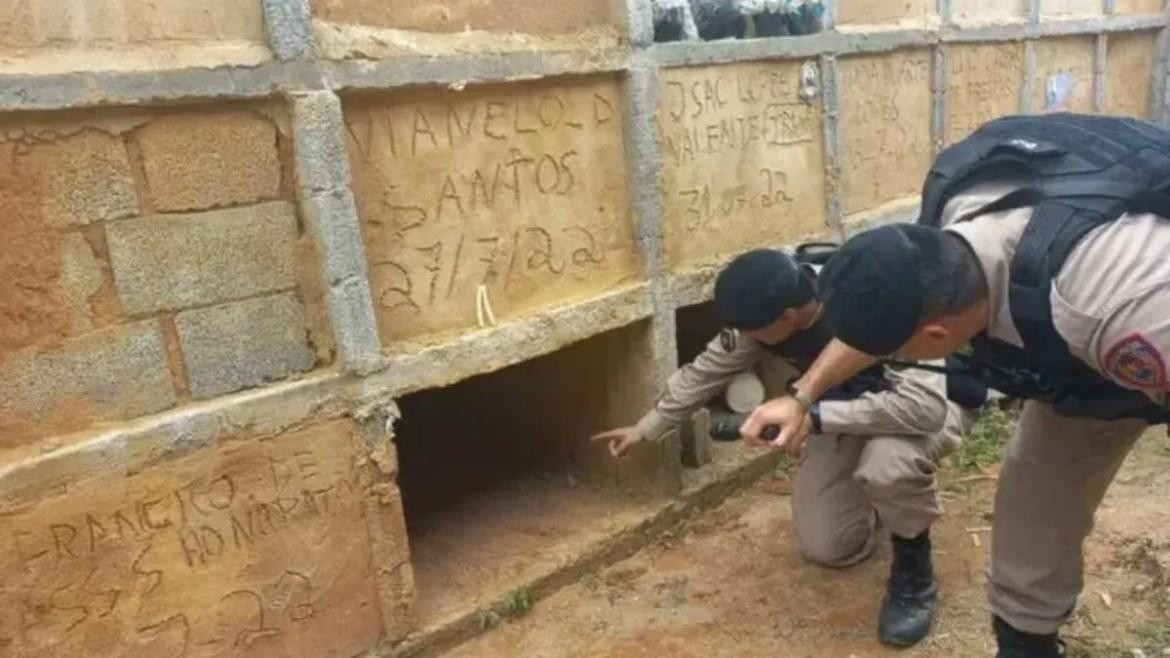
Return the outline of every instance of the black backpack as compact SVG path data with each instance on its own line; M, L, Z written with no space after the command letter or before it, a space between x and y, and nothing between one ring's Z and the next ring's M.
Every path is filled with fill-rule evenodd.
M1127 390L1107 380L1072 355L1053 325L1050 303L1051 283L1076 245L1091 230L1131 212L1148 212L1170 218L1170 132L1140 119L1075 114L1054 114L1038 116L1009 116L986 123L966 139L947 148L935 159L922 192L922 208L918 223L938 227L947 201L979 183L1000 180L1020 182L1025 186L958 220L1030 205L1034 211L1010 267L1010 311L1024 343L1024 350L982 337L973 342L975 359L1019 372L1021 368L1031 373L1029 391L1003 391L1008 394L1047 401L1064 415L1108 419L1139 417L1156 424L1170 421L1170 413L1140 392Z

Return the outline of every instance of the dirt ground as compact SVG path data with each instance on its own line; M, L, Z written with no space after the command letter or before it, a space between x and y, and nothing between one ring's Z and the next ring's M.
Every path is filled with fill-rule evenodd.
M458 657L667 657L758 656L863 658L872 656L941 657L990 656L995 652L984 597L995 468L969 473L948 470L943 477L947 514L934 530L936 565L942 594L933 636L915 648L901 653L881 646L876 639L876 617L889 565L888 544L864 564L845 570L826 570L801 561L793 535L786 480L770 477L691 521L686 527L629 558L535 603L530 613L512 619L447 654ZM1096 658L1170 655L1170 444L1163 431L1152 432L1135 448L1098 515L1097 528L1087 545L1085 590L1075 617L1064 632L1073 656Z

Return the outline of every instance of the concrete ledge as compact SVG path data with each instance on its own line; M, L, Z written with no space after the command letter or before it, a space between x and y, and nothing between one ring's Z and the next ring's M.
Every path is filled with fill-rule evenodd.
M43 76L29 75L0 75L0 111L47 110L114 105L132 105L203 99L241 99L265 97L286 88L317 89L321 87L320 73L315 65L303 62L273 63L253 67L231 67L215 69L188 69L154 72L75 73Z
M107 430L54 439L60 447L50 450L42 445L6 454L0 470L0 501L5 505L18 505L30 492L40 496L55 483L67 483L93 471L135 473L161 462L185 455L224 439L275 436L309 419L342 415L348 408L349 399L339 375L329 373L192 405L145 418Z
M1149 15L1115 16L1077 20L1053 21L1035 24L1020 24L971 28L964 28L952 26L944 27L939 36L942 42L964 43L962 42L1014 41L1024 39L1136 31L1160 29L1166 26L1167 18L1160 14Z
M625 70L629 54L621 49L600 54L585 52L521 52L492 55L443 57L403 57L386 60L321 61L319 65L328 86L336 90L369 90L408 86L437 86L541 78L561 75L615 72Z
M443 344L432 346L413 345L408 342L395 345L401 352L388 355L380 371L361 382L363 388L388 391L396 397L421 390L447 386L476 375L487 373L550 353L575 342L649 318L652 314L649 284L642 283L615 292L611 292L577 304L541 311L495 327L462 334Z
M659 44L650 49L659 65L669 67L713 64L768 59L804 59L821 55L868 52L883 52L910 46L924 46L937 42L937 34L924 30L892 30L866 34L829 32L805 36L700 42L680 42Z

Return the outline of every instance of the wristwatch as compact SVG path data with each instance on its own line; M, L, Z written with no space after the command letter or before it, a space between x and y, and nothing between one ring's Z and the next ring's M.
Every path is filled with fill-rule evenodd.
M812 425L812 434L823 434L821 415L821 404L819 401L814 403L809 409L809 413Z
M797 389L793 383L789 383L786 389L787 394L798 402L806 412L810 411L816 402L816 401L812 396Z

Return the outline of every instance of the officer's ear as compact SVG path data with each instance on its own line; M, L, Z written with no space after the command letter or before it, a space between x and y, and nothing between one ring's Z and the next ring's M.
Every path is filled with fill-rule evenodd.
M924 325L919 329L919 333L932 340L937 341L942 341L946 340L950 337L952 332L944 325L940 323L929 323Z

